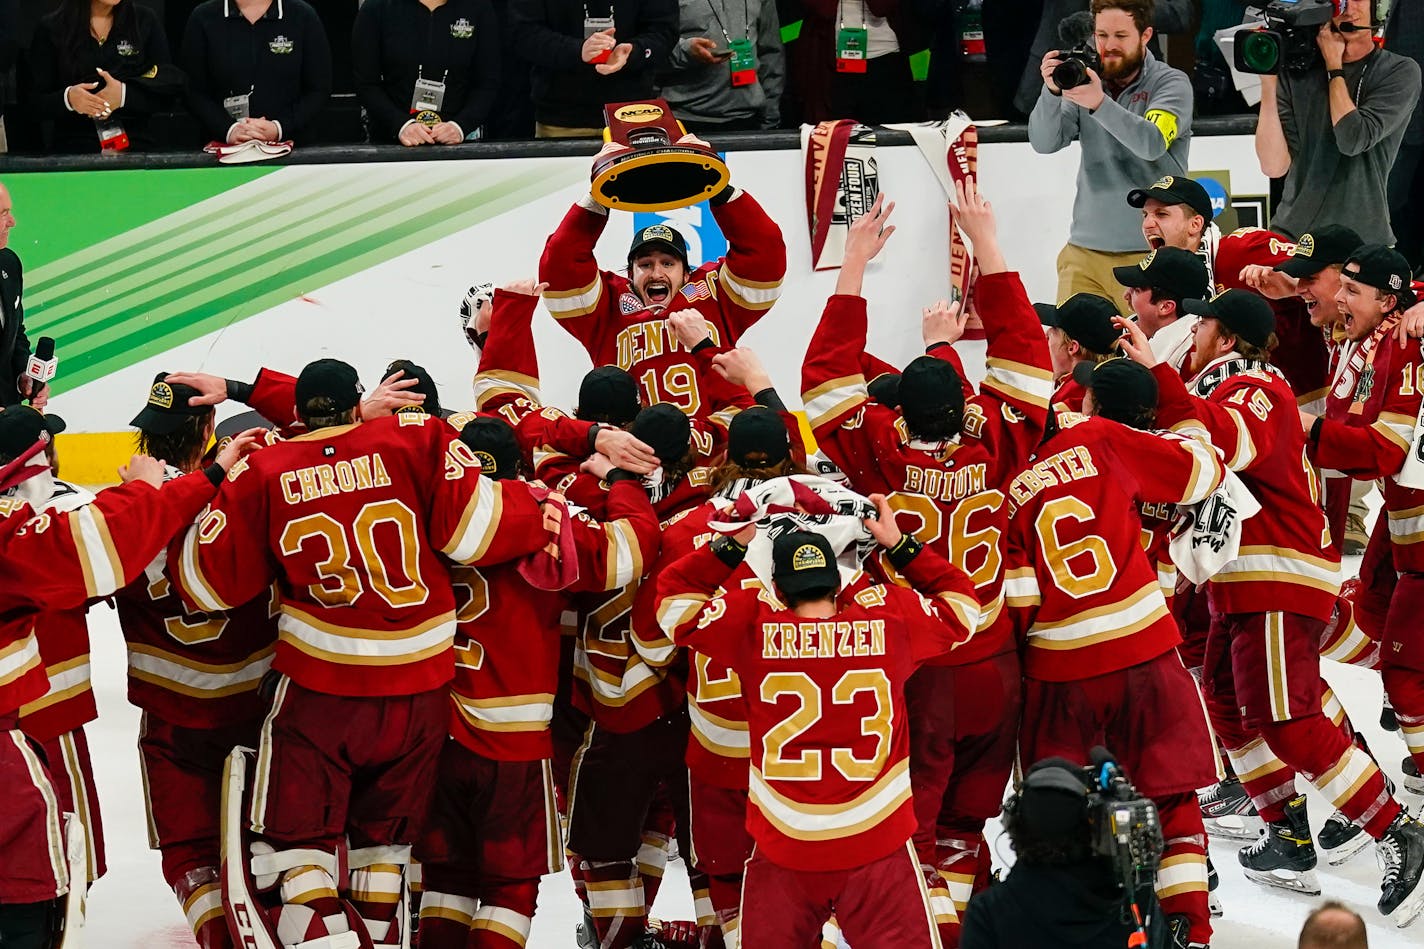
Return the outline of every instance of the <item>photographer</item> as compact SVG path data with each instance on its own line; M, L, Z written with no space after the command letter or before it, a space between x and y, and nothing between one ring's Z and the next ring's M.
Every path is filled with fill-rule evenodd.
M991 887L972 899L964 916L960 949L1015 949L1026 946L1118 949L1127 944L1137 928L1124 921L1126 895L1109 859L1093 853L1089 791L1083 769L1062 758L1046 758L1030 768L1017 792L1005 805L1002 823L1017 858L1005 882ZM1150 888L1145 888L1139 908L1149 915L1148 946L1167 945L1167 935Z
M1420 67L1410 59L1374 47L1371 0L1347 0L1344 11L1320 27L1316 40L1321 62L1317 69L1262 76L1262 98L1255 139L1261 170L1270 178L1285 176L1283 196L1272 218L1272 229L1294 236L1329 223L1352 227L1368 243L1394 244L1386 198L1388 178L1410 116L1420 96Z
M1081 142L1082 153L1069 240L1057 259L1059 304L1079 291L1121 300L1112 267L1135 264L1147 249L1138 215L1121 206L1121 193L1167 175L1186 175L1193 98L1187 75L1158 61L1146 48L1152 34L1153 0L1093 0L1092 33L1071 49L1050 51L1040 63L1044 86L1030 117L1029 138L1036 152L1050 154L1066 148L1075 138ZM1087 26L1070 17L1059 29L1064 41ZM1124 300L1118 312L1128 313Z

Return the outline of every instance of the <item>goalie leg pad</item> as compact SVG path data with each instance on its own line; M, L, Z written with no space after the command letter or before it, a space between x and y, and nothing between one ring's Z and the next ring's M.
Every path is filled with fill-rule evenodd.
M350 904L355 909L375 946L399 946L403 944L408 910L404 876L405 866L411 862L411 847L407 845L386 845L352 849L347 856L350 870Z
M201 949L230 949L232 943L229 937L223 908L221 888L221 876L218 868L209 866L190 870L179 879L174 887L174 892L183 908L185 916L197 942Z

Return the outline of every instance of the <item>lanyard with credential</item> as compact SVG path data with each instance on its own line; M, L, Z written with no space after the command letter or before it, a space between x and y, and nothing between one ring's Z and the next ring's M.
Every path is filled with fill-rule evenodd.
M838 28L836 36L836 72L864 74L867 70L868 30L865 15L865 3L859 2L862 23L858 28L845 26L843 7L843 0L838 0Z
M750 38L750 14L748 0L744 0L744 37L737 39L732 39L717 9L717 0L707 0L710 11L730 50L729 66L732 86L737 87L752 85L757 81L757 65L753 42Z

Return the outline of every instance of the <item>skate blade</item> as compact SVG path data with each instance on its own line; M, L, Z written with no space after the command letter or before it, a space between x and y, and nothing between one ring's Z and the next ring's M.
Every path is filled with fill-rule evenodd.
M1209 912L1211 918L1221 918L1224 914L1224 908L1220 899L1213 894L1209 894Z
M1264 872L1242 867L1243 872L1247 879L1260 884L1278 888L1303 895L1312 896L1319 896L1321 891L1316 872L1312 870L1300 872L1284 870Z
M1399 906L1389 917L1396 927L1402 929L1410 926L1420 915L1424 908L1424 881L1420 882L1414 893Z
M1361 832L1346 843L1332 850L1323 850L1327 863L1331 866L1339 866L1347 862L1355 856L1364 851L1374 841L1365 833Z
M1203 815L1203 824L1209 836L1222 839L1256 841L1266 824L1258 817L1239 815L1229 815L1211 818Z
M1415 795L1424 795L1424 778L1418 777L1414 777L1406 775L1402 780L1402 785L1405 791Z

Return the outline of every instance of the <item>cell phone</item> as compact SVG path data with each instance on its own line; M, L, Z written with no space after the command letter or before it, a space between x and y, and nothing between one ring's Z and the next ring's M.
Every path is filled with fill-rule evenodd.
M722 46L720 47L714 47L711 52L715 57L730 57L732 53L730 46Z

